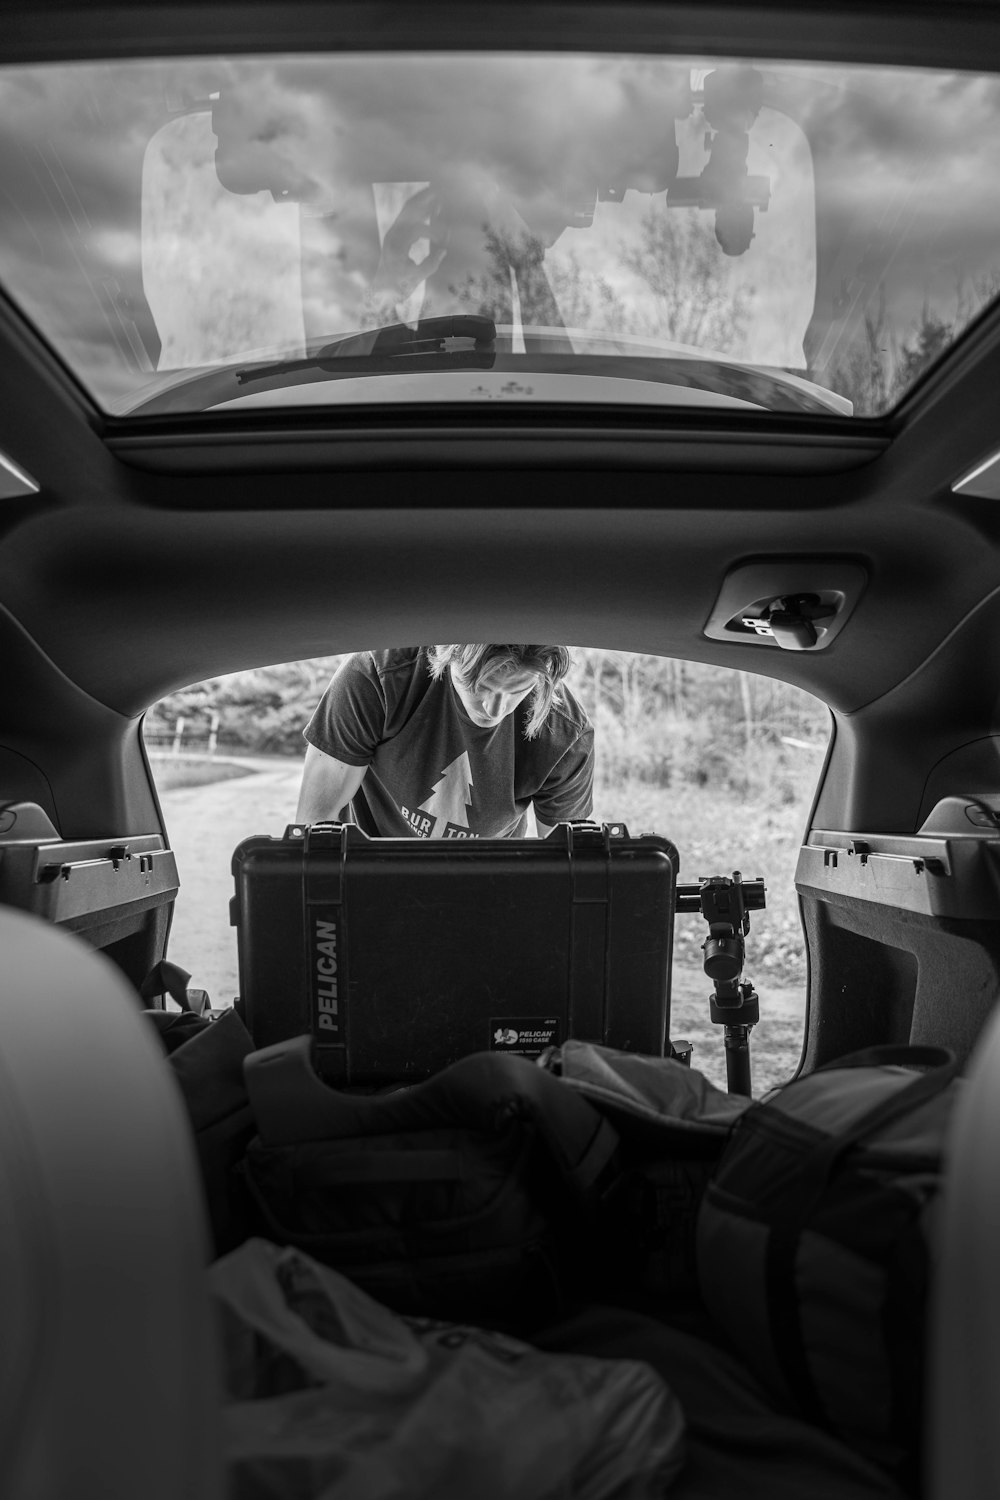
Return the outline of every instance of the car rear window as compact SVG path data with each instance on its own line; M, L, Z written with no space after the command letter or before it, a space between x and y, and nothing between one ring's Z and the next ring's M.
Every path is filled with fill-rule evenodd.
M0 69L0 282L102 409L118 415L411 403L621 405L802 413L815 417L876 416L891 409L994 296L1000 283L1000 80L966 73L674 56L384 54L204 58L12 67Z

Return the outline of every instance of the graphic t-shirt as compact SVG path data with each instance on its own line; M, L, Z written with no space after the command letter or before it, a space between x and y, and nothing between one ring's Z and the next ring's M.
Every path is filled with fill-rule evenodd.
M495 727L484 729L472 723L453 687L448 670L435 681L422 647L352 654L338 669L303 733L315 748L349 765L369 768L351 804L351 816L369 836L408 836L424 838L517 837L525 832L527 808L533 803L538 819L547 825L590 817L594 762L593 729L584 709L563 683L538 736L527 740L524 731L531 712L531 694Z

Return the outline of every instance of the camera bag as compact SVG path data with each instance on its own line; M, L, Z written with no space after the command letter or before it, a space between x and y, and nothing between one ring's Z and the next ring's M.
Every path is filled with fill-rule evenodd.
M877 1047L845 1057L793 1082L741 1115L702 1202L697 1223L697 1270L705 1304L732 1346L775 1398L796 1414L822 1425L892 1473L897 1482L914 1489L919 1478L928 1291L934 1261L933 1226L948 1121L959 1086L954 1055L933 1047Z
M597 1109L551 1074L524 1058L492 1053L474 1053L418 1084L376 1093L350 1093L330 1087L315 1071L310 1038L298 1037L252 1053L244 1062L245 1079L257 1132L240 1168L259 1215L260 1232L278 1244L293 1245L345 1275L379 1301L398 1312L525 1333L561 1314L585 1272L589 1238L602 1194L617 1172L617 1133Z

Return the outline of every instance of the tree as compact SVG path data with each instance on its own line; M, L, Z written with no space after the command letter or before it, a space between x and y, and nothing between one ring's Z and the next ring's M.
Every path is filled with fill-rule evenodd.
M521 319L525 326L559 326L634 334L695 345L724 353L731 352L743 336L754 296L752 287L732 285L718 275L723 256L713 232L702 218L672 213L664 205L653 205L641 219L637 245L621 241L618 263L645 284L650 295L639 302L631 301L603 275L586 269L573 248L564 257L547 259L544 244L527 230L519 236L504 235L490 225L484 226L484 241L489 263L485 271L448 290L461 305L502 324L513 321L512 272L516 279Z
M815 378L852 401L856 415L878 415L893 407L960 335L971 320L1000 293L1000 274L991 272L971 280L961 279L955 290L954 312L950 318L925 298L920 318L900 345L888 313L885 286L880 284L877 300L868 308L853 342L830 371L818 371Z
M731 352L744 333L754 295L752 287L721 282L718 272L723 256L712 229L704 218L670 212L665 205L652 205L642 218L638 247L622 246L621 263L645 281L653 297L653 305L640 310L640 330L654 336L725 353Z
M186 721L185 738L194 745L206 740L212 715L219 714L219 746L253 753L299 755L303 753L302 729L342 657L330 656L245 671L212 679L179 690L153 705L146 716L145 733L150 743L172 732L178 716Z
M420 810L435 820L427 835L431 838L445 836L448 824L465 829L469 828L467 810L471 804L472 774L468 751L464 752L447 766L435 784L431 794L420 806Z
M900 357L893 373L893 390L898 399L945 350L953 340L955 334L954 325L934 315L925 301L921 322L917 327L913 341L903 346Z
M624 301L605 278L587 273L574 253L570 252L567 264L545 264L545 246L527 231L516 237L506 236L487 224L484 228L484 240L489 266L481 275L468 277L460 286L449 286L449 291L463 307L506 325L513 321L512 275L516 280L521 323L530 327L572 327L628 329L631 315Z

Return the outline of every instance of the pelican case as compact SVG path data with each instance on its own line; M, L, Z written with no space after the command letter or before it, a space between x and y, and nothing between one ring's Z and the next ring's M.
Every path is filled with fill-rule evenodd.
M488 1050L534 1058L570 1037L651 1055L663 1055L668 1035L670 972L678 854L671 842L654 834L632 838L620 824L559 824L545 840L370 838L352 824L290 825L282 838L254 835L234 850L231 922L237 929L242 1015L258 1049L297 1035L312 1034L316 1069L334 1086L420 1081L470 1053Z

